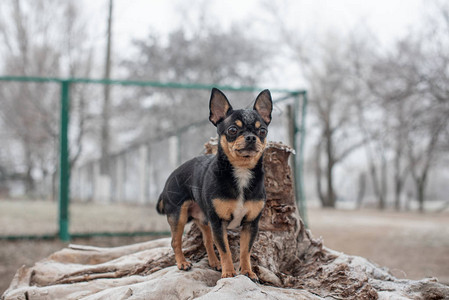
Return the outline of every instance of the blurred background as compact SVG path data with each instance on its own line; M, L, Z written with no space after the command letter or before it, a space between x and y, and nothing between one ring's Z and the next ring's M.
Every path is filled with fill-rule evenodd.
M388 268L397 277L419 278L434 276L449 284L449 21L448 1L392 0L362 1L351 0L251 1L112 0L78 1L39 0L6 0L0 2L0 76L21 76L45 78L92 78L191 84L190 89L134 85L107 85L82 81L73 82L70 87L69 147L71 171L69 218L71 233L122 232L122 236L107 237L77 236L71 242L111 246L147 240L153 236L134 236L139 232L165 232L168 228L164 217L155 214L154 205L167 177L176 166L203 151L203 144L217 133L207 119L210 91L197 85L250 86L273 89L273 100L285 98L285 91L307 90L308 106L295 112L305 116L304 187L309 227L316 238L322 237L326 246L349 254L360 255ZM29 82L0 80L0 237L0 291L6 289L17 268L24 264L30 264L67 245L55 238L58 228L60 85L58 81ZM292 98L275 105L268 139L290 144ZM234 107L250 107L258 91L225 91ZM17 239L25 234L35 239Z

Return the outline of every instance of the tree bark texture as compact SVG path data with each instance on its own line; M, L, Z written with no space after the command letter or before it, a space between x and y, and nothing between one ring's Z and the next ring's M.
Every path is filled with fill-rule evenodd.
M260 284L254 283L244 276L220 279L220 273L208 267L200 230L194 224L183 238L183 250L186 258L193 263L193 269L187 272L178 270L175 265L174 255L168 238L116 248L103 248L72 245L37 263L31 268L21 267L1 299L48 299L52 298L69 299L180 299L192 298L211 299L233 298L258 299L443 299L449 298L449 287L438 283L434 278L416 281L395 279L387 270L376 265L361 257L350 256L324 247L321 240L315 239L300 218L296 208L288 159L291 152L290 147L277 143L271 143L267 149L264 158L267 201L260 223L260 233L254 245L251 257L254 271L260 279ZM229 231L230 247L236 267L239 259L239 231ZM209 153L215 151L217 144L210 143L205 146Z

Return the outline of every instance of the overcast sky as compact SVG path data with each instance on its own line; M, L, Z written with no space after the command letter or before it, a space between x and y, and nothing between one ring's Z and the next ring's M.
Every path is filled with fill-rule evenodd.
M285 18L287 23L297 25L303 30L312 30L325 31L330 29L344 32L350 30L356 25L364 22L372 28L379 37L382 42L388 42L407 31L407 28L417 23L424 7L422 0L299 0L297 1L290 1L292 6ZM144 37L148 32L150 28L159 32L167 32L179 26L181 22L178 11L187 3L192 3L191 1L169 0L114 0L115 7L114 12L115 21L114 28L116 40L119 44L126 44L132 37L139 38ZM264 7L256 0L217 0L207 2L213 14L221 24L226 25L233 21L247 21L255 16L264 14ZM105 18L108 0L98 0L94 1L85 1L89 10L88 14L92 16L100 22ZM276 1L280 3L285 1Z
M297 29L299 34L312 33L317 35L332 31L344 35L358 26L368 27L379 38L379 45L384 47L390 45L393 41L407 32L411 26L418 26L423 16L422 12L425 8L421 0L302 0L292 1L274 1L270 3L282 4L288 3L289 9L284 11L282 15L283 21L291 27ZM207 4L209 13L208 18L222 26L228 26L234 22L250 24L254 21L259 24L264 22L264 18L271 16L263 2L256 0L194 0L190 1L174 0L114 0L114 15L113 42L115 57L121 59L132 59L136 54L130 46L131 40L145 38L150 31L165 34L179 27L186 21L182 19L180 11ZM84 0L86 12L83 14L97 25L92 28L100 55L103 53L105 39L107 10L109 0ZM292 87L299 84L295 82L285 82L285 87ZM285 76L290 78L297 77L296 71L291 69L291 75ZM265 34L257 25L255 34ZM113 77L121 76L113 73Z

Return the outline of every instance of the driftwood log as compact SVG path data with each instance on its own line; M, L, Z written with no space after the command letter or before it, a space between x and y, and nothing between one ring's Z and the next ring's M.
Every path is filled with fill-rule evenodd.
M200 230L194 224L184 237L183 247L185 255L193 264L192 270L185 272L177 269L169 238L121 247L105 248L71 245L28 268L24 267L18 270L8 290L3 294L2 299L188 299L200 297L204 299L423 299L449 299L449 287L439 283L436 279L410 280L398 279L391 275L386 268L382 268L361 257L347 255L327 248L306 229L296 209L294 198L291 174L288 161L292 149L280 143L270 143L264 158L266 176L267 202L260 225L260 232L251 256L254 269L260 280L260 284L254 283L245 276L221 279L220 272L209 269ZM230 231L229 236L234 263L238 266L238 232ZM212 142L205 145L208 153L215 152L216 145Z

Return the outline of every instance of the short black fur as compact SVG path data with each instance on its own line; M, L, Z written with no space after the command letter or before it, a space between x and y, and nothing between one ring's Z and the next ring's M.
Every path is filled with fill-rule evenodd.
M258 229L258 224L266 197L264 184L263 153L266 143L266 136L268 124L271 119L271 96L268 90L263 91L257 99L253 110L233 110L225 95L217 89L212 89L210 105L210 120L217 127L218 139L218 149L216 155L205 155L191 159L179 167L170 175L158 200L157 211L168 216L169 221L178 225L180 218L187 218L187 222L194 219L204 225L210 225L212 230L215 243L221 254L227 252L226 247L227 241L223 234L223 229L231 225L236 215L242 219L235 219L235 224L250 232L249 251L257 235ZM241 205L246 213L243 217L237 215L242 211L236 209L228 215L225 214L227 205ZM258 105L265 108L261 115L256 107L257 101L264 101Z

